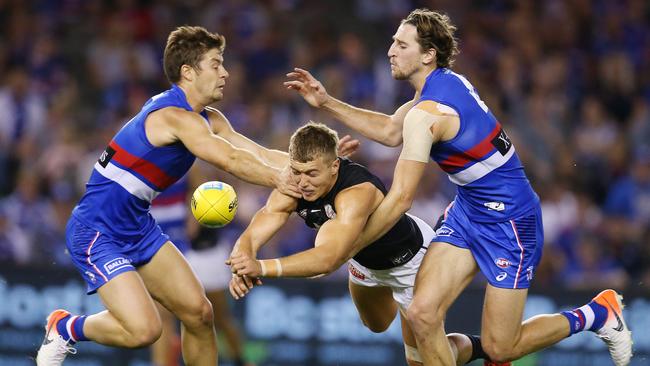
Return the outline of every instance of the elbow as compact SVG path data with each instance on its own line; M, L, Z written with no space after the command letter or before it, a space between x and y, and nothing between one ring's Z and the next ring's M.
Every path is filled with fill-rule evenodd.
M394 205L394 209L402 214L406 212L411 209L414 199L414 193L402 191L398 191L396 195L396 201Z
M396 147L402 144L403 138L402 133L402 129L396 127L397 125L391 121L384 127L383 132L382 140L380 141L383 145L391 147Z
M384 145L390 147L396 147L401 145L403 140L402 141L402 136L401 131L396 132L398 133L390 133L386 138L384 141Z
M336 271L345 261L345 260L346 259L332 256L328 258L326 258L322 261L323 265L322 264L321 270L319 274L324 275L332 274L331 273Z
M385 133L382 139L378 142L385 146L392 147L396 147L402 144L402 131L388 131L390 132Z

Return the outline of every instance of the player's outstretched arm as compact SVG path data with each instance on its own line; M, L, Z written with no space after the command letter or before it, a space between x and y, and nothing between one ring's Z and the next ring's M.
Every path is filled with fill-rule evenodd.
M431 108L431 102L426 102L426 107L419 105L410 110L405 118L403 130L404 142L401 154L396 166L394 173L393 183L387 195L371 216L362 234L357 242L357 247L362 248L383 235L398 221L400 217L410 209L422 177L429 161L429 155L432 145L440 140L442 136L447 136L446 128L450 125L449 118L455 118L440 112L435 108Z
M256 212L248 226L240 236L232 251L231 256L240 253L244 253L254 258L261 247L267 243L281 228L287 221L292 212L297 208L297 199L285 195L274 189L270 195L265 205Z
M356 107L330 96L321 82L305 69L295 68L286 75L290 80L283 83L287 88L297 91L310 105L327 111L347 126L357 131L368 138L388 146L398 146L402 141L402 122L407 110L413 105L413 101L407 103L401 107L392 115L382 113Z
M372 212L381 199L381 192L370 183L362 183L339 193L335 201L337 216L323 224L319 230L315 242L315 247L286 257L262 260L256 260L243 254L232 258L232 270L238 275L246 275L256 277L313 277L333 272L355 254L354 245L368 218L368 213Z
M269 197L265 206L256 213L248 226L238 239L226 264L231 266L233 257L244 255L251 258L255 258L259 249L268 242L287 221L290 215L295 209L297 205L296 199L282 194L275 189ZM258 285L262 284L256 276L239 276L233 273L233 277L230 282L229 289L232 296L236 299L243 297L252 289L254 284Z
M286 152L274 149L270 149L260 145L250 139L244 135L236 131L226 117L217 109L210 107L206 107L208 114L212 131L217 135L225 139L237 148L245 149L252 152L262 159L267 164L278 169L282 169L289 163L288 155ZM340 140L338 152L340 156L348 156L356 152L360 145L359 141L348 136L346 136Z
M206 107L212 131L217 135L225 139L237 148L245 149L257 155L267 164L280 170L288 164L288 154L283 151L273 149L269 149L260 145L234 130L231 124L225 116L217 109L210 107Z
M151 140L153 136L159 141L167 141L171 142L180 140L193 154L217 167L226 171L243 180L254 184L277 188L282 192L296 197L300 196L299 191L288 179L284 178L281 170L266 164L250 151L236 147L223 138L214 134L205 120L198 114L177 108L165 108L151 114L147 119L147 135Z

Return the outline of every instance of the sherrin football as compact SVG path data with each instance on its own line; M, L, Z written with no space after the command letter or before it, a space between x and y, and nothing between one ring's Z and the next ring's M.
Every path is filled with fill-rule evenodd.
M192 213L198 222L206 227L215 228L223 227L232 221L237 210L238 200L235 190L229 184L218 181L210 181L202 184L195 190L192 196L190 204Z

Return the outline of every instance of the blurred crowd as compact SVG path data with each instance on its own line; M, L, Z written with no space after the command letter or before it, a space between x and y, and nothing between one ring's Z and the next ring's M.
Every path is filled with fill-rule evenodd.
M169 87L162 71L162 54L168 33L180 24L202 25L227 37L225 65L229 73L224 100L217 104L237 130L264 146L286 150L291 131L311 119L327 123L343 135L349 133L340 123L313 109L281 84L293 66L310 70L323 82L329 93L352 104L389 113L414 96L409 84L391 79L386 53L399 21L414 8L423 6L447 12L457 26L461 52L453 68L470 80L513 139L529 177L542 200L546 243L535 285L573 288L634 287L650 289L650 5L644 0L445 1L367 0L318 1L314 0L168 0L164 1L136 0L0 0L0 261L26 265L71 266L64 247L65 224L98 157L114 133L152 96ZM452 185L433 163L411 211L433 224L455 194ZM211 177L233 183L241 200L236 222L228 226L227 245L265 200L269 190L242 183L223 173L210 171ZM388 148L362 138L361 149L352 157L366 165L389 185L400 148ZM292 221L268 249L284 255L308 245L313 235L299 221Z

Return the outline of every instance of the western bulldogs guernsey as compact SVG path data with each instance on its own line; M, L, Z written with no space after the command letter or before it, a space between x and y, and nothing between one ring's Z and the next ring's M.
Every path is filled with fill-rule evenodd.
M188 236L186 220L189 212L187 201L189 186L187 175L184 176L160 194L152 203L150 212L165 234L169 235L171 241L182 253L186 253L190 248L190 241Z
M449 141L440 142L433 145L430 155L448 175L450 180L458 186L458 192L455 204L461 205L466 214L475 222L503 222L517 217L539 204L539 198L531 187L513 145L500 124L479 97L473 87L464 77L445 68L440 68L433 71L427 78L418 103L433 101L451 107L459 114L460 128L456 137Z
M154 147L146 137L144 123L149 113L170 106L178 107L191 111L184 92L175 84L171 89L153 97L147 101L140 112L126 124L115 136L97 162L87 184L86 192L72 214L77 218L91 228L123 238L137 236L146 228L156 222L149 213L150 204L156 196L184 175L196 159L181 142L163 147ZM207 119L205 111L201 114Z
M464 77L444 68L433 70L427 78L418 105L425 109L430 100L454 109L459 116L460 126L457 136L451 140L437 143L432 146L430 155L448 175L450 180L457 185L457 196L445 212L441 226L436 231L436 240L470 250L480 269L491 285L501 288L528 288L540 259L543 246L543 228L539 198L530 185L514 147L499 123L481 100L471 84Z
M423 245L421 232L414 220L407 215L402 215L399 221L383 236L376 241L367 246L353 257L358 262L369 269L378 270L388 269L399 266L411 260ZM328 220L336 216L334 201L337 194L346 188L366 182L370 182L385 195L387 191L380 179L375 176L364 167L345 158L339 158L340 164L337 180L332 189L324 196L312 202L299 198L296 211L309 227L317 229Z

